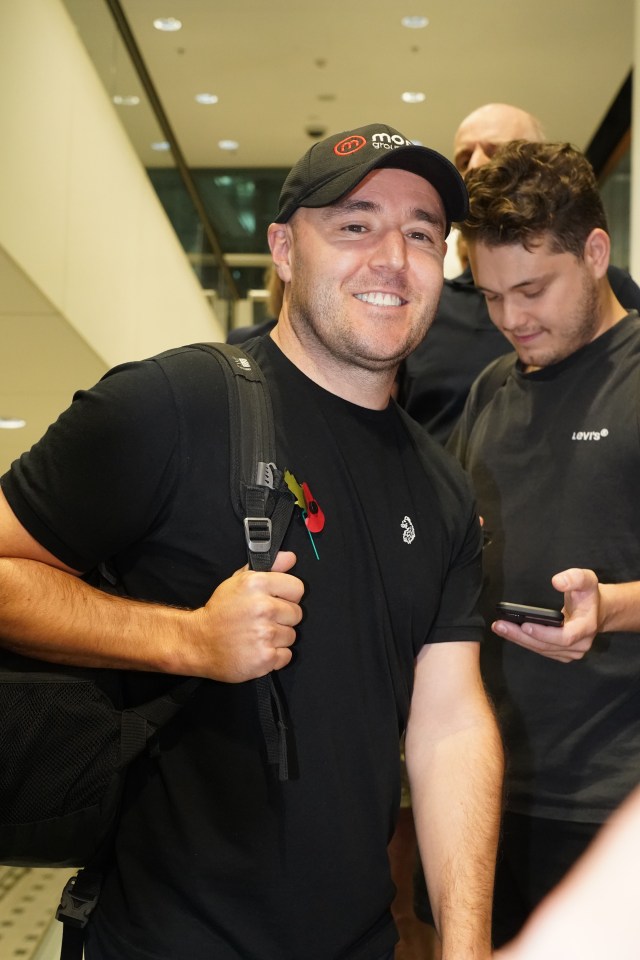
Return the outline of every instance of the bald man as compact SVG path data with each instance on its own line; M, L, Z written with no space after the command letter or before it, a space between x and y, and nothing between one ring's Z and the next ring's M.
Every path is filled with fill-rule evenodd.
M483 296L475 287L470 269L467 265L459 276L445 281L437 315L425 340L406 360L400 375L398 401L440 443L445 444L461 413L472 382L485 366L497 357L512 350L510 344L490 321ZM455 165L462 175L488 162L501 144L517 139L540 142L546 139L542 125L535 116L516 106L500 103L491 103L479 107L463 119L454 136L453 151ZM620 303L627 309L640 309L640 289L626 271L609 267L609 282ZM452 232L449 245L457 243Z
M531 114L518 107L500 103L492 103L480 107L467 116L460 125L454 137L454 162L458 170L464 175L468 170L477 168L488 162L502 143L518 139L540 142L546 139L543 128L539 120Z

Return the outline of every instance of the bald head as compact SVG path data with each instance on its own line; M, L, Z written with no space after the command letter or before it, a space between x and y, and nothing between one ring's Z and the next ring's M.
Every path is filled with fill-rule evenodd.
M545 139L544 132L540 123L533 115L517 107L506 104L487 104L475 110L462 121L454 137L454 161L458 170L464 175L467 170L479 167L488 162L501 144L517 139L540 142Z

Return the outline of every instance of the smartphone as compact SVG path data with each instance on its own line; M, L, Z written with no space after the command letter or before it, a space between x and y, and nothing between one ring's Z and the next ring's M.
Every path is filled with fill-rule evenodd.
M561 611L554 609L507 602L499 602L496 607L498 618L520 624L526 622L556 627L561 627L564 622L564 617Z

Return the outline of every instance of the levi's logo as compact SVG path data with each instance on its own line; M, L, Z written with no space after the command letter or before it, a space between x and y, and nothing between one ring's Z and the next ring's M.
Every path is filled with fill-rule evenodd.
M344 139L335 145L333 149L334 153L338 156L347 156L356 152L366 145L366 139L359 135L353 135Z
M571 438L572 440L583 441L599 441L600 439L608 437L609 433L608 428L602 428L601 430L593 431L574 431Z

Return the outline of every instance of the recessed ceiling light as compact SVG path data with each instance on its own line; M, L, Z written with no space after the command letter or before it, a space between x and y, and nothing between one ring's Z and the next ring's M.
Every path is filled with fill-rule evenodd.
M158 141L151 143L151 149L158 152L165 152L170 150L170 145L168 141Z
M217 95L210 93L203 92L195 95L195 99L198 103L207 105L212 104L216 104L219 99Z
M229 139L223 139L218 142L218 147L223 150L230 151L234 151L238 149L239 145L237 141Z
M414 92L408 91L402 93L401 99L407 103L418 103L422 102L427 98L425 93L416 91Z
M26 422L24 419L13 417L0 417L0 429L18 429L22 428L26 426Z
M406 16L402 18L401 22L404 27L412 29L418 29L426 27L429 22L428 17L415 15L413 16Z
M180 30L182 27L182 22L174 17L168 17L166 18L158 18L153 21L153 26L158 30L166 32L174 32Z
M140 97L133 95L129 96L115 95L112 99L114 104L118 105L127 106L137 106L140 102Z

